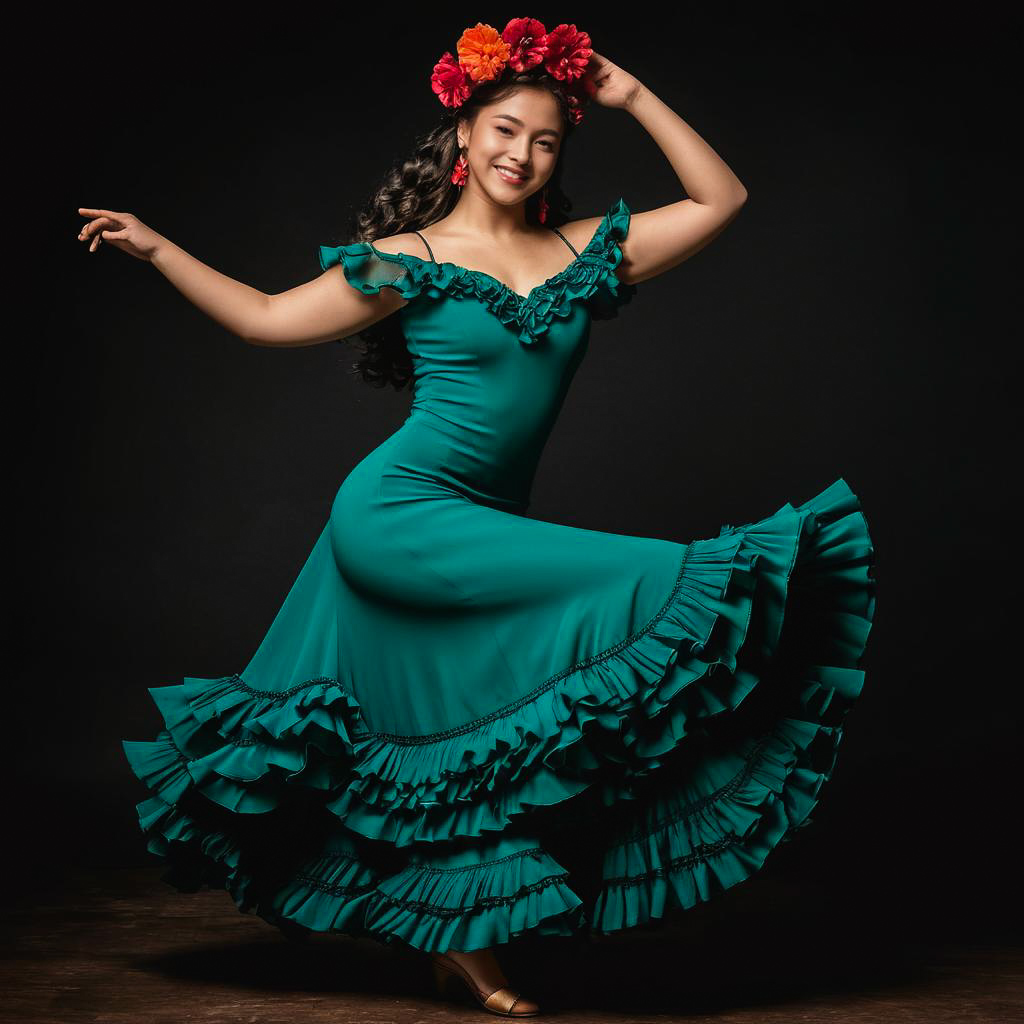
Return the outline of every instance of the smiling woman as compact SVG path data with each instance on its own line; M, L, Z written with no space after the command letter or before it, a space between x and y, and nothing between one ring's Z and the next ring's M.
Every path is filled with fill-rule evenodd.
M399 383L405 358L414 394L407 421L345 475L317 541L255 653L239 673L150 688L164 725L152 741L124 741L125 755L150 794L136 808L151 850L170 864L167 880L189 892L204 883L227 887L241 911L253 911L291 934L337 931L431 953L438 986L458 979L486 1009L504 1016L533 1016L539 1008L509 986L493 949L518 937L608 933L652 923L711 898L759 871L770 852L805 826L833 769L846 715L863 686L862 657L874 615L874 552L860 501L842 476L804 501L711 536L671 540L580 529L527 517L538 463L597 320L615 318L643 280L679 262L713 238L743 205L730 171L680 120L564 25L546 34L534 19L513 19L501 37L469 29L459 50L524 65L539 48L544 65L484 80L472 91L447 74L438 95L462 97L458 112L417 153L419 175L397 169L360 220L357 240L319 246L320 277L279 296L261 296L156 240L153 261L185 292L264 343L333 338L357 324L396 329L361 365L370 380ZM597 63L590 84L607 105L627 107L674 145L678 165L697 168L687 190L711 195L635 216L621 197L599 217L566 222L557 174L578 109L561 84L579 51ZM117 241L146 238L131 222Z

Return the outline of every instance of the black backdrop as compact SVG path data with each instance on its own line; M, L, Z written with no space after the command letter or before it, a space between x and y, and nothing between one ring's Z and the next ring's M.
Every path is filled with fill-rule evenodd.
M1017 590L1013 351L1018 280L1016 112L1008 95L1020 26L977 5L942 24L927 10L892 14L850 7L842 19L804 3L765 16L751 11L585 22L598 51L637 75L723 155L751 194L742 215L701 254L641 287L617 321L599 324L537 475L530 516L596 529L686 541L804 500L841 475L861 497L876 544L878 599L864 694L849 719L836 773L805 838L774 854L768 869L823 885L871 920L1016 928L1008 897L1016 894L1020 680L1012 603ZM12 671L7 680L7 850L32 885L70 865L149 864L133 806L144 794L122 755L120 739L152 739L160 724L146 687L235 672L250 658L317 536L344 475L404 421L410 394L369 388L347 372L356 350L336 344L281 350L248 346L199 313L153 268L108 246L91 256L77 240L80 205L129 210L215 269L273 293L318 275L316 245L338 235L384 169L438 113L428 74L465 25L522 14L491 9L373 20L333 7L284 25L248 7L215 24L206 12L165 10L162 22L35 25L13 104L24 188L9 196L6 238L17 267L6 350L10 379ZM594 106L575 141L565 180L578 217L600 214L621 195L636 213L683 197L680 185L657 147L629 114ZM551 25L574 16L562 9L536 13Z

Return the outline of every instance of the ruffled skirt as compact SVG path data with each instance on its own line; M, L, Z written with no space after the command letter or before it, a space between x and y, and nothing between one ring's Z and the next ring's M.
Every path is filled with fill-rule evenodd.
M572 600L538 602L525 621L521 604L454 602L461 614L422 603L416 619L346 572L328 523L257 653L243 673L149 689L165 724L153 741L123 741L130 767L150 792L136 809L150 851L166 863L165 881L188 893L207 885L226 888L241 912L254 912L291 935L331 931L404 943L423 951L484 948L524 935L608 933L654 922L704 901L758 872L772 850L805 826L834 767L846 714L864 685L861 663L875 609L874 554L865 517L847 483L842 478L802 505L785 504L772 516L684 544L648 541L655 573L642 565L595 601L593 580Z

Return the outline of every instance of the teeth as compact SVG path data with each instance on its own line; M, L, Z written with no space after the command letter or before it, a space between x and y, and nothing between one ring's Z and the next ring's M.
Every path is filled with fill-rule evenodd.
M521 175L514 175L507 172L499 167L495 169L503 176L513 181L521 181L525 180L525 176Z

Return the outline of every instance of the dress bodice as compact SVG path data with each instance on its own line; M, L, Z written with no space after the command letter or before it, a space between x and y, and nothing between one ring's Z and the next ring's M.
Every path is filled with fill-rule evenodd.
M341 263L346 281L367 295L388 287L410 300L397 311L412 360L414 397L409 418L427 417L445 436L453 452L460 450L467 480L484 490L498 477L517 477L521 488L531 476L588 343L591 319L612 319L635 292L637 286L621 283L615 272L622 258L620 244L628 232L630 210L620 198L603 218L591 240L564 270L522 295L486 273L409 254L380 252L369 242L320 247L320 263L324 270Z

